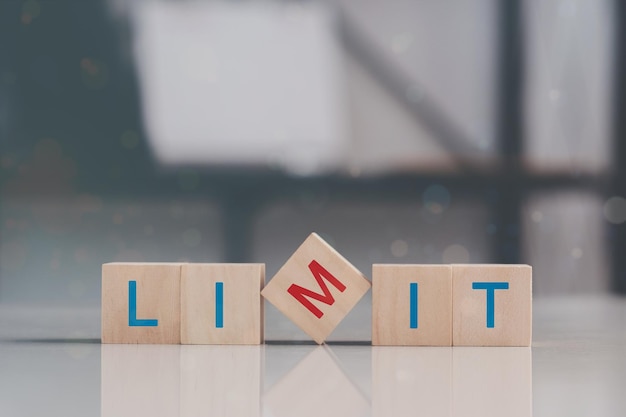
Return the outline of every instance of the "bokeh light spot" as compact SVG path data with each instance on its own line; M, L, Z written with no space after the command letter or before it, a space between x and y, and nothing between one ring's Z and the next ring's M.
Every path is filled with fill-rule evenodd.
M454 244L447 247L443 252L442 257L442 261L445 263L465 263L469 262L470 258L469 251L462 245L458 244Z
M434 214L440 214L448 208L451 199L449 191L444 187L440 185L432 185L427 188L424 192L422 198L424 206L428 211Z
M606 201L603 207L604 216L606 220L613 224L620 224L626 222L626 199L618 196L613 196Z
M399 258L406 256L408 252L408 245L406 241L399 239L394 241L393 241L390 248L391 252L394 257Z
M401 33L393 36L391 42L391 47L392 51L396 54L402 54L408 50L413 42L413 36L409 33Z

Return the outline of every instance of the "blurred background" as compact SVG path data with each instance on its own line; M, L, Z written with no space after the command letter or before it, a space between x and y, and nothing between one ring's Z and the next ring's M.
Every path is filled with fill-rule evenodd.
M311 231L317 231L369 277L372 263L528 263L533 266L535 295L626 293L626 189L626 81L626 5L612 0L469 0L421 1L329 0L325 1L1 0L0 5L0 304L84 307L100 307L100 264L120 261L265 262L269 279ZM368 314L371 297L360 302L357 315ZM280 319L272 309L267 317Z

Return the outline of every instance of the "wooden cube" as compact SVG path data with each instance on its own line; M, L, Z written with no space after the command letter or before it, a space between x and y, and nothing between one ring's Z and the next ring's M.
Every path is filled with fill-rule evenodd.
M452 282L451 267L447 265L408 265L374 264L372 275L372 345L452 346Z
M483 265L452 265L453 287L453 345L458 346L530 346L532 330L532 268L527 265L500 265L487 264Z
M260 294L265 278L265 264L185 264L183 268L181 283L181 344L259 344L263 342L263 300Z
M182 263L109 263L102 266L102 343L180 344L180 284Z
M328 336L368 290L371 284L357 269L316 234L312 233L287 261L263 290L261 294L319 344L323 343Z

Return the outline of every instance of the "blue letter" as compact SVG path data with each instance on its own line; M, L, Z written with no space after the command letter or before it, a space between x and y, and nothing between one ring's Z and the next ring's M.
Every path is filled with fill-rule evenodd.
M418 328L418 283L410 283L410 328Z
M129 281L129 326L140 326L151 327L158 326L158 320L154 319L136 319L137 312L136 314L137 307L136 302L136 281Z
M494 304L495 304L494 300L495 290L509 290L509 282L474 282L472 285L472 289L477 290L487 290L487 328L494 328Z
M216 328L223 328L223 282L215 282L216 303L215 301L216 309L215 318L216 324Z

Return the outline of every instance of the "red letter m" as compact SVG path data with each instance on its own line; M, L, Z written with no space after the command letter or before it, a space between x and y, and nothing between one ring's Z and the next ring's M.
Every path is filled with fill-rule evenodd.
M328 305L332 305L335 301L326 284L323 280L323 277L342 293L347 288L342 283L316 261L314 260L309 264L309 268L321 289L324 294L320 294L295 284L292 284L288 289L288 293L290 294L319 319L323 316L323 312L316 307L307 297L320 301Z

